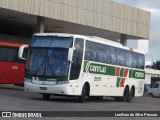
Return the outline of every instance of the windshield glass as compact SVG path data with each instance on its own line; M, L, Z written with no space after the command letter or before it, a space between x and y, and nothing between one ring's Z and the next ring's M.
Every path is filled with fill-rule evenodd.
M26 69L26 73L29 74L33 75L50 76L67 76L68 72L68 67L69 65L67 60L68 54L68 49L52 49L36 48L31 48L29 52L28 60Z
M32 47L41 47L54 48L58 48L56 47L61 48L70 48L72 45L72 39L74 38L70 37L62 37L48 36L34 36L32 39L32 41L30 45Z

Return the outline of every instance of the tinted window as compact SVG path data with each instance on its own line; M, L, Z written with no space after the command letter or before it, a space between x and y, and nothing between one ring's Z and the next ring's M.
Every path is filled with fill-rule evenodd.
M133 62L132 65L133 68L138 68L139 66L139 55L136 53L132 53Z
M141 54L139 56L139 67L140 69L144 69L145 59L144 60L144 56L145 55Z
M7 61L18 61L18 57L17 59L18 54L17 49L9 48L8 51L8 57Z
M88 41L86 41L86 47L85 52L86 50L85 55L85 57L87 60L96 61L96 48L95 50L96 43Z
M104 62L108 63L111 63L111 54L110 50L108 46L106 46L106 51L105 49L106 57L106 61Z
M108 48L110 49L111 55L111 64L117 64L117 60L116 49L112 47Z
M128 67L132 67L133 58L132 57L132 53L128 51L126 51L126 66Z
M8 48L0 47L0 60L3 61L7 61L8 55Z
M99 44L98 44L94 47L98 48L96 50L97 60L96 58L97 61L105 63L106 61L107 56L106 58L105 47L105 45Z
M126 64L126 51L121 49L117 49L117 64L123 66L127 65Z
M0 61L13 62L19 63L23 63L24 61L18 58L18 48L6 47L0 47Z
M144 59L144 55L139 53L135 53L135 52L122 49L110 46L97 43L89 41L86 41L85 58L87 60L98 62L100 62L110 64L124 66L136 68L140 69L144 69L144 64L145 60Z
M62 37L48 36L34 36L32 39L32 41L30 45L34 47L57 47L66 48L70 48L72 45L72 38L70 37Z

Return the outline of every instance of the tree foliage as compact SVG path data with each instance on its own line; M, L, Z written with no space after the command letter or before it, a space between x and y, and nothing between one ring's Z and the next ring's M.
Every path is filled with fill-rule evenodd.
M160 70L160 60L156 60L158 61L152 63L151 68L154 69Z

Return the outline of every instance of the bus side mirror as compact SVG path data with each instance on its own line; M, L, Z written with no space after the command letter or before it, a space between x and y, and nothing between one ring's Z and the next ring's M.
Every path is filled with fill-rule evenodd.
M26 58L23 58L24 47L25 48L29 45L23 45L21 46L20 47L18 53L18 57L23 60L26 60Z
M73 62L72 60L73 54L73 50L74 52L75 48L69 48L68 55L68 61Z

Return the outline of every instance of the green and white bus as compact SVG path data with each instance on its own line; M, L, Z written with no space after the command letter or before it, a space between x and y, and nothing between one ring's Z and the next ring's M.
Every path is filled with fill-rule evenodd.
M43 99L49 99L50 95L75 96L79 102L85 102L85 98L96 99L101 99L105 96L109 96L114 97L116 101L131 102L133 97L142 96L143 94L145 75L144 67L145 63L145 53L129 48L122 46L120 43L96 37L89 37L80 35L60 33L38 33L33 36L31 42L29 46L29 51L27 59L25 74L25 78L24 87L25 91L40 93L43 95ZM23 51L23 47L21 47L20 52L21 54Z

